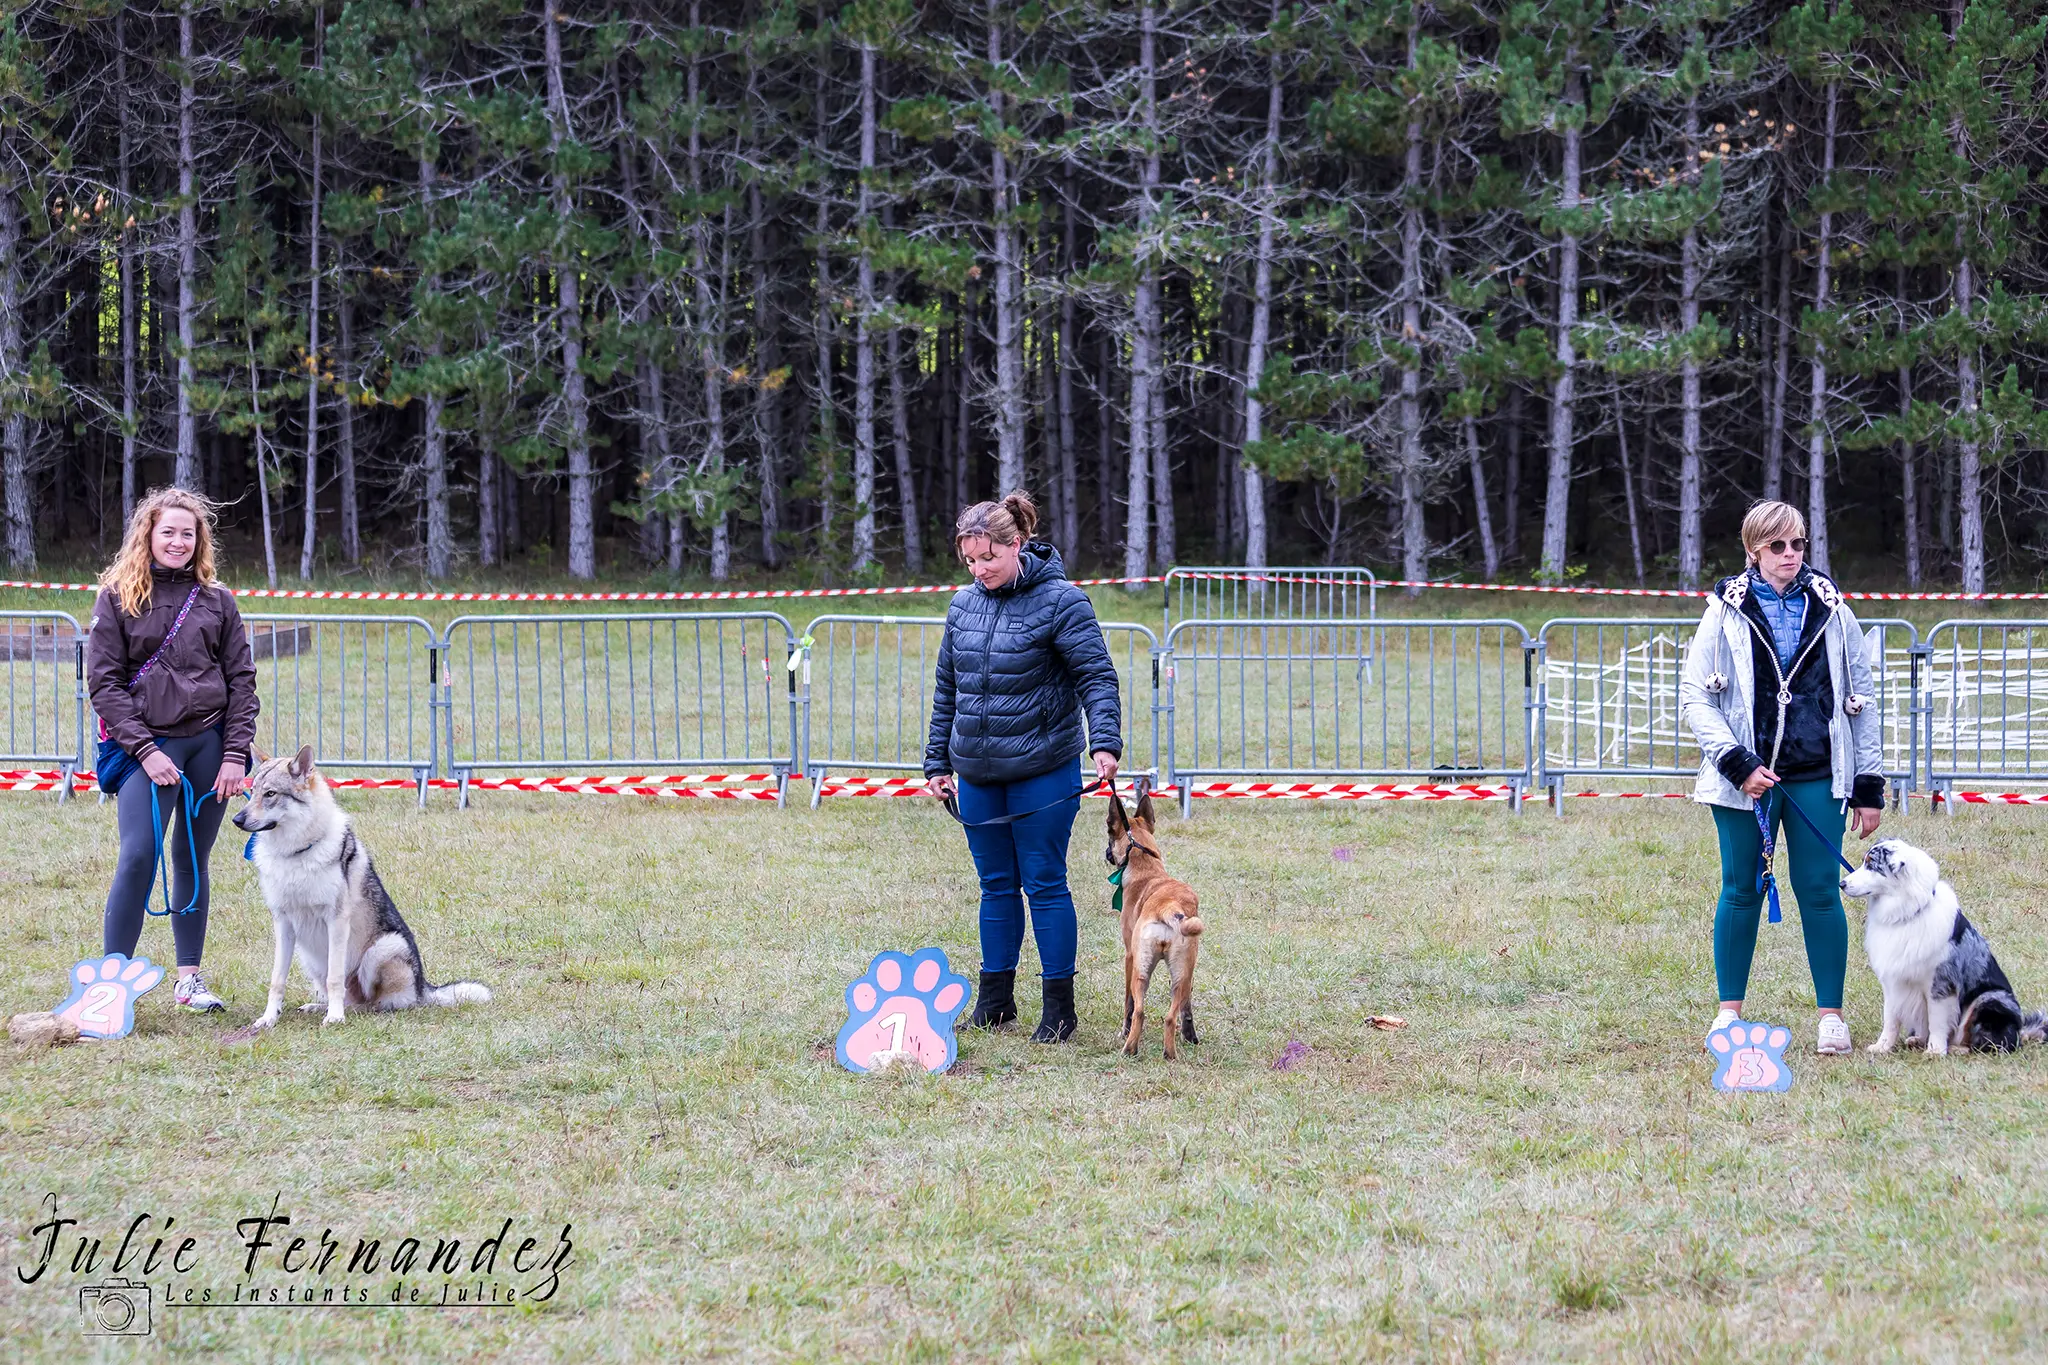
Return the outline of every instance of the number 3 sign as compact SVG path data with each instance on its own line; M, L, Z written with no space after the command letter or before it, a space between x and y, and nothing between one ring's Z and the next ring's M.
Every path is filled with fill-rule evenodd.
M848 1020L837 1035L837 1060L848 1069L865 1074L907 1060L932 1073L946 1070L955 1062L957 1045L953 1022L967 1004L968 982L953 973L943 950L928 947L910 955L888 950L874 957L867 972L846 989Z
M123 954L115 953L79 961L70 972L71 994L51 1012L76 1024L82 1038L106 1040L124 1037L133 1029L134 1002L161 981L165 972L145 958L130 959Z

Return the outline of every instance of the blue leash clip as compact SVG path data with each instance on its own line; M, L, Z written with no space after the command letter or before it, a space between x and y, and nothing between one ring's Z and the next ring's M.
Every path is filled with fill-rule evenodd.
M1772 865L1775 841L1770 825L1769 805L1775 790L1767 790L1764 796L1753 801L1753 813L1758 823L1761 840L1759 867L1756 890L1767 897L1769 923L1776 924L1782 922L1781 903Z

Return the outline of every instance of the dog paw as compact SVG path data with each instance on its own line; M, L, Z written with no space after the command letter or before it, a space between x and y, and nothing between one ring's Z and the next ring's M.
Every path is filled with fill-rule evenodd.
M1728 1091L1784 1091L1791 1085L1791 1073L1784 1063L1783 1054L1791 1036L1788 1029L1738 1019L1710 1033L1707 1046L1718 1062L1713 1081L1716 1088Z
M952 973L942 950L926 948L911 956L891 951L878 954L865 974L846 989L849 1018L837 1037L838 1060L853 1071L869 1072L908 1062L930 1072L949 1068L957 1054L954 1021L968 1003L968 982Z
M82 1037L105 1039L124 1036L132 1029L134 1002L162 980L165 972L145 958L131 959L117 952L96 960L88 959L75 965L71 973L71 991L67 998L53 1009L51 1013L76 1025Z
M345 1012L337 1010L329 1010L325 1015L322 1021L323 1027L340 1024L345 1021Z
M314 1000L301 1005L298 1010L303 1013L323 1013L328 1009L325 1000Z
M275 1011L268 1011L249 1024L247 1028L251 1031L258 1031L270 1029L276 1025L280 1017L279 1013Z

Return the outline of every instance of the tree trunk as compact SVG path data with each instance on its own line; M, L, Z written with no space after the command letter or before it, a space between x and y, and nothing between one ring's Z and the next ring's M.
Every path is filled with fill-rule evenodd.
M317 113L310 118L310 149L312 161L311 196L309 215L309 290L307 358L308 369L303 527L300 575L303 582L312 578L317 531L318 469L318 419L321 371L320 356L321 262L321 200L323 167L322 122ZM324 48L324 6L315 5L313 69L322 68Z
M1681 240L1680 326L1688 342L1681 364L1681 429L1678 508L1678 568L1681 587L1697 588L1703 565L1701 465L1701 371L1691 343L1700 320L1699 293L1702 274L1697 226L1688 226ZM1690 100L1686 107L1684 140L1690 184L1698 186L1698 101ZM1630 492L1632 528L1634 498ZM1638 552L1638 583L1642 580ZM1621 414L1617 410L1617 425L1621 426Z
M1427 579L1429 559L1423 496L1422 410L1421 406L1422 320L1421 242L1423 225L1420 198L1422 162L1422 125L1418 115L1407 122L1402 203L1402 360L1399 409L1400 433L1399 477L1403 576L1415 585ZM1416 71L1419 7L1412 7L1407 39L1409 71ZM1411 585L1407 595L1417 598L1423 590Z
M885 360L889 373L892 435L902 529L905 570L912 576L922 575L924 568L922 529L912 457L907 388L904 378L901 350L901 328L892 327L887 330Z
M863 572L875 559L875 353L872 326L876 303L874 262L871 251L863 244L857 259L855 357L852 571ZM865 45L860 48L860 133L856 223L864 243L873 208L870 182L876 163L877 124L876 109L876 49ZM990 40L992 49L996 41L992 27Z
M22 212L19 201L13 129L0 132L0 242L0 373L11 378L21 375L25 360L23 325ZM0 412L0 465L4 465L8 560L16 570L32 570L36 565L33 490L30 478L26 415L17 402L9 401Z
M270 493L267 478L268 460L260 399L260 383L252 335L245 330L245 342L250 389L250 399L253 422L250 433L254 451L258 485L267 586L273 590L279 586Z
M1794 224L1788 210L1782 216L1780 232L1780 252L1777 273L1776 331L1770 396L1771 418L1767 439L1762 498L1773 501L1782 499L1785 442L1792 345L1792 291Z
M118 130L117 213L121 224L118 230L119 282L119 325L122 377L122 485L121 518L124 528L138 499L137 438L137 324L132 173L132 131L125 35L125 8L115 14L116 82Z
M442 424L446 398L438 389L438 378L431 375L442 352L442 341L433 318L421 318L426 334L424 349L430 376L422 394L422 469L425 486L425 571L430 579L444 579L450 571L453 551L445 432ZM426 224L422 231L431 231L433 194L437 173L433 157L423 151L418 164L418 179L421 208ZM438 292L439 277L433 274L422 283L429 299Z
M687 146L688 171L696 218L693 228L694 279L705 426L705 446L700 468L721 484L725 461L723 327L723 306L732 209L728 203L719 237L718 259L714 266L711 239L713 229L705 209L701 135L699 63L694 56L688 65L688 98L692 113ZM730 577L729 517L722 487L717 495L718 505L706 511L699 496L699 517L708 523L711 534L709 574L713 582L723 582ZM693 30L699 27L699 4L693 0L689 16Z
M1572 333L1578 322L1579 269L1579 239L1567 229L1558 242L1556 357L1559 373L1553 385L1550 419L1549 461L1540 572L1547 580L1558 581L1564 577L1572 473L1576 358ZM1578 121L1567 120L1564 129L1559 209L1568 214L1577 210L1580 204L1581 138ZM1564 99L1567 104L1581 103L1582 77L1575 68L1566 76Z
M1520 386L1512 386L1509 391L1504 417L1505 437L1502 520L1503 524L1503 550L1506 560L1513 561L1519 558L1519 533L1522 516L1520 499L1521 479L1521 448L1525 411L1525 396Z
M1109 336L1105 333L1097 335L1097 446L1096 481L1098 537L1103 561L1112 561L1116 547L1114 537L1114 440L1113 345Z
M770 279L764 198L758 181L749 184L750 253L753 269L753 320L756 368L753 411L759 463L761 538L763 564L771 570L781 566L781 491L779 449L781 441L779 363L780 355Z
M191 0L185 0L179 10L178 253L176 440L174 484L188 489L201 490L196 418L192 390L195 384L194 349L196 342L197 210L196 162L193 144L196 95L194 71L194 38Z
M1001 139L991 145L992 224L995 261L994 297L995 315L995 408L998 463L998 498L1026 485L1024 368L1020 246L1016 209L1016 186ZM1000 73L1002 62L1003 0L988 0L987 56L992 79L988 93L991 117L1000 129L1004 118L1004 96Z
M962 298L962 312L956 356L957 364L954 476L957 492L955 513L978 500L971 459L973 423L972 418L975 381L975 339L979 322L979 303L976 290L971 280Z
M1140 114L1150 139L1143 163L1142 190L1131 335L1127 504L1124 574L1128 579L1145 576L1151 561L1150 525L1152 454L1151 424L1156 361L1147 351L1154 332L1150 321L1156 309L1157 276L1150 245L1142 236L1153 229L1159 168L1157 145L1155 7L1149 0L1140 7Z
M1154 362L1150 433L1153 452L1152 490L1154 500L1153 561L1156 571L1163 572L1174 563L1177 552L1177 536L1170 446L1167 437L1165 410L1167 396L1163 365L1164 339L1160 322L1161 308L1158 277L1154 272L1153 335L1147 349Z
M557 284L563 401L567 417L567 462L569 477L568 571L574 578L595 578L595 480L590 443L588 403L582 366L583 349L579 267L574 249L563 239L571 232L575 207L563 153L570 136L570 114L564 82L561 37L563 17L557 0L546 0L544 11L544 56L546 68L552 198L558 236L551 263Z
M1810 376L1808 456L1808 510L1809 563L1822 573L1831 573L1827 525L1826 480L1827 440L1825 430L1826 414L1827 358L1825 346L1816 338ZM1829 306L1832 235L1832 212L1824 209L1819 215L1817 225L1815 311L1824 314ZM1835 163L1839 86L1831 81L1825 91L1825 124L1822 159L1823 184L1831 178Z
M1626 413L1618 395L1615 404L1615 419L1618 449L1636 585L1642 586L1645 580L1645 568L1638 502L1626 432Z
M1476 416L1468 414L1463 420L1463 430L1468 456L1477 527L1480 537L1485 575L1489 582L1498 576L1500 565L1500 558L1490 512Z
M1962 590L1967 593L1985 592L1985 533L1981 491L1981 448L1978 441L1967 437L1958 443L1957 484L1961 548ZM1957 364L1958 415L1965 424L1973 423L1978 413L1980 398L1978 355L1975 347L1966 340L1958 351ZM1954 289L1957 309L1966 327L1971 326L1974 301L1974 278L1972 262L1965 256L1956 269Z
M1057 395L1059 429L1058 436L1058 486L1060 491L1061 513L1058 533L1063 550L1078 559L1079 531L1074 376L1076 335L1076 305L1072 290L1063 283L1059 305ZM1069 162L1063 188L1063 249L1064 275L1070 276L1078 270L1076 231L1074 170Z
M342 391L338 411L337 473L339 483L341 555L345 563L351 566L358 565L361 556L359 512L356 479L354 416L358 400L353 366L352 305L344 282L337 290L337 375Z

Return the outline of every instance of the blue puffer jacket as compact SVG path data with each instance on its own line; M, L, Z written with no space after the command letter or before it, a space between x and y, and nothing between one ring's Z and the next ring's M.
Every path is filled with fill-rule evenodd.
M958 592L949 607L937 665L924 774L950 774L976 784L1008 783L1047 773L1063 765L1077 766L1083 743L1081 709L1085 707L1089 747L1122 756L1119 682L1088 596L1067 580L1057 549L1034 540L1024 547L1016 580L992 592L976 584Z

